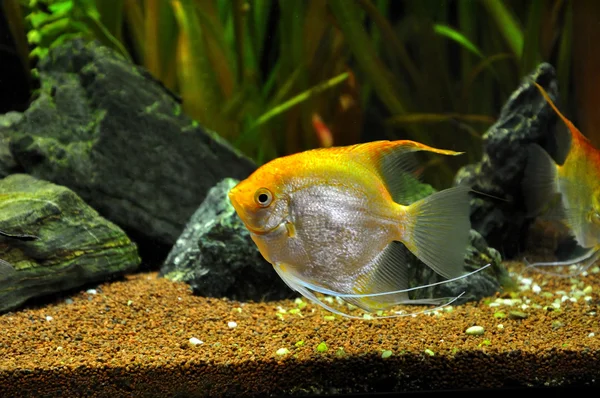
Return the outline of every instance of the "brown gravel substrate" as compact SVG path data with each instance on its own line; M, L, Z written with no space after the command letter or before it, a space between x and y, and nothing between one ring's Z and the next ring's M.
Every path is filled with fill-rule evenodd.
M3 337L0 343L0 396L68 397L73 396L196 396L298 394L497 388L515 386L558 386L593 385L600 380L600 272L596 271L575 280L531 274L533 281L529 289L519 293L520 302L508 302L509 294L444 310L438 314L382 320L348 320L331 314L310 303L297 313L294 300L253 304L191 296L187 285L158 278L155 273L132 275L123 280L98 286L96 294L84 291L48 304L0 316L0 329ZM466 329L475 325L484 327L484 335L467 335ZM327 347L326 352L319 352L316 347L324 341ZM195 346L190 343L190 337L204 342ZM288 353L277 355L279 349L288 349ZM413 312L418 307L404 307Z

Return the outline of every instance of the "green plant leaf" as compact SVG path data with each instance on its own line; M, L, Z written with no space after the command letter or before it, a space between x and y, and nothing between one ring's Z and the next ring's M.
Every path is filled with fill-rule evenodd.
M524 45L521 60L521 75L526 75L532 72L541 61L540 37L543 12L543 0L530 0L526 27L524 37Z
M453 28L449 26L440 24L434 24L434 32L440 35L448 38L456 42L466 49L480 58L485 58L485 57L476 45L471 42L465 35Z
M569 86L571 74L572 60L572 48L573 26L573 11L571 2L567 2L565 5L566 8L564 12L564 24L560 38L558 53L557 67L559 91L562 98L571 98L569 94L570 94Z
M411 114L395 116L387 119L385 123L395 125L417 123L436 123L454 121L459 120L459 121L483 123L490 125L494 123L497 120L491 116L483 115L463 114L455 113L431 114L425 113L411 113Z
M339 84L348 78L348 73L345 72L339 75L317 85L295 96L282 104L276 106L258 118L255 122L253 127L259 126L265 123L272 118L288 110L294 106L315 96L326 90Z
M523 53L524 40L522 30L517 20L512 13L506 6L502 0L481 0L486 8L495 21L498 29L508 45L517 58L520 59Z
M392 75L379 58L363 27L362 21L356 3L352 1L336 0L330 0L329 4L341 29L344 33L348 44L361 68L371 82L377 94L392 114L405 114L406 110L405 106L401 101L392 84L389 84L394 80Z

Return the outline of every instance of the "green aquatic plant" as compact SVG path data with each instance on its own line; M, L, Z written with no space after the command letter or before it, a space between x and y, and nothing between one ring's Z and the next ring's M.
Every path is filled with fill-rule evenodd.
M260 163L281 155L333 142L331 135L337 135L335 142L356 143L361 130L360 115L354 108L355 83L346 62L349 53L344 46L341 33L332 26L326 2L285 1L278 4L270 0L171 0L124 1L76 0L4 0L3 9L7 12L10 28L22 56L24 68L28 69L28 57L44 58L50 49L72 38L96 39L145 67L167 87L181 96L184 111L204 126L217 132ZM269 25L276 7L279 18ZM323 127L315 126L318 120L324 120Z
M564 44L571 36L571 1L541 1L519 2L508 0L496 0L443 2L432 0L393 2L402 3L403 11L399 17L392 18L392 2L388 0L360 1L329 0L329 4L345 36L359 67L356 72L361 85L361 98L363 107L370 103L370 97L376 96L388 111L384 134L390 138L407 137L427 144L453 148L458 145L468 156L437 163L429 159L430 178L436 186L452 178L457 167L481 157L481 135L494 121L500 107L523 76L531 72L540 61L545 60L556 64L561 95L566 94L570 83L570 65L571 47ZM565 15L559 18L561 10Z
M377 138L409 138L430 145L466 150L468 156L442 161L429 157L425 170L434 186L446 185L460 165L481 158L481 134L494 122L499 108L522 78L542 60L556 65L561 98L572 98L571 83L583 82L578 101L562 101L585 109L595 109L594 81L600 56L584 47L594 34L593 3L568 0L484 0L480 1L338 0L130 0L3 0L2 6L23 67L29 71L29 56L44 57L49 49L75 36L98 40L141 65L167 87L181 96L184 112L233 143L260 164L275 157L319 146L344 145L360 142L362 130L377 131ZM583 112L582 131L594 132L587 125L596 112ZM375 116L363 127L365 109Z

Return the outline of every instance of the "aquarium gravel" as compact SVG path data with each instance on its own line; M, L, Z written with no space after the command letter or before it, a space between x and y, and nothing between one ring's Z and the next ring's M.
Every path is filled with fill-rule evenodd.
M531 273L520 280L521 291L516 294L499 294L479 302L445 308L430 314L380 320L355 320L340 318L302 299L262 303L242 303L222 299L193 296L187 285L156 277L157 273L142 273L76 293L0 316L0 359L0 396L196 396L339 393L374 391L409 391L466 388L493 388L523 386L570 386L594 383L600 376L599 269L595 267L577 278L560 278ZM479 335L468 334L476 325ZM400 307L412 312L421 307ZM355 308L350 311L359 316L363 313ZM515 311L521 314L517 317L508 316Z

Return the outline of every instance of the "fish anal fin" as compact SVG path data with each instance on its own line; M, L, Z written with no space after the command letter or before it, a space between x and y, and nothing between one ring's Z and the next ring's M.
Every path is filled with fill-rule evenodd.
M358 307L370 312L374 312L385 309L391 306L403 303L409 300L408 294L405 290L409 287L408 284L409 275L406 249L402 243L395 241L391 241L386 247L372 262L367 268L371 270L370 272L360 276L353 288L353 292L360 295L365 294L393 292L398 292L382 296L368 297L344 298L344 300Z

